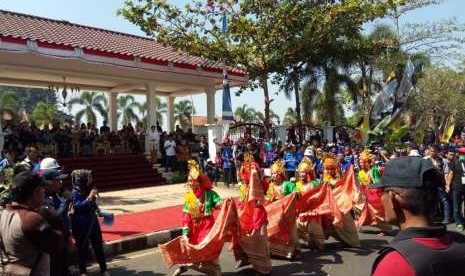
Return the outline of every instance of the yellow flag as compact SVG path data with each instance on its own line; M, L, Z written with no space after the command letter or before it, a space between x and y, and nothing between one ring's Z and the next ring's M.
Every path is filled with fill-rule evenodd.
M442 134L441 139L440 138L441 143L448 143L452 136L455 128L453 116L450 116L447 121Z

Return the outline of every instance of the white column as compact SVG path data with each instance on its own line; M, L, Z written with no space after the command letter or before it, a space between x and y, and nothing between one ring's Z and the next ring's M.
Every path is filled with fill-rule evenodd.
M0 154L2 150L3 152L4 146L4 137L6 134L7 133L3 133L2 119L2 115L0 111ZM1 154L0 156L1 158Z
M151 83L146 85L147 90L146 90L147 110L147 121L146 119L147 125L147 130L148 128L149 130L152 125L156 126L156 100L157 90L156 92L157 87L155 84Z
M110 92L107 93L108 97L109 110L108 117L108 126L110 127L111 131L117 131L117 105L117 101L118 93Z
M145 151L146 153L150 153L150 146L148 134L150 131L152 125L156 126L156 94L156 84L152 83L148 83L150 84L146 84L146 98L147 104L146 125L146 132L145 147Z
M175 126L174 117L174 103L175 97L172 97L168 96L167 101L167 131L168 133L174 131L174 124Z
M207 98L207 123L210 124L214 124L215 122L215 97L216 91L214 87L210 87L205 90Z

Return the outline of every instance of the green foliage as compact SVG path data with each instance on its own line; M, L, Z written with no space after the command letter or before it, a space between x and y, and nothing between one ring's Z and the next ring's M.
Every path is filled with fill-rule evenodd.
M248 86L253 89L259 87L263 89L265 105L265 125L269 131L270 109L270 101L268 92L268 76L273 73L285 74L296 68L300 70L302 62L315 61L320 64L334 53L344 54L348 50L340 45L357 34L363 23L384 15L391 9L404 2L403 0L375 1L354 0L346 1L312 1L292 0L274 1L270 0L256 1L252 0L208 1L206 7L204 1L193 1L182 8L168 4L165 0L133 1L128 0L118 12L131 22L139 26L146 34L154 36L160 42L193 55L202 56L215 61L224 60L227 64L242 68L247 71L250 81ZM223 33L219 27L224 11L229 15L229 24L227 32Z
M42 102L38 102L32 113L32 117L35 121L38 126L40 126L56 122L63 122L63 120L58 116L56 106L54 105L49 104L45 102L41 101Z
M294 109L292 108L288 108L284 116L283 123L284 124L286 125L295 124L297 123L297 115Z
M184 129L189 126L192 126L192 114L195 114L195 109L190 100L183 100L174 104L173 108L174 118L175 122L176 122L180 125L182 129Z
M10 112L16 116L20 107L24 107L27 114L31 114L36 106L37 102L44 102L51 106L56 106L57 102L56 94L45 89L30 88L24 87L20 87L0 86L0 110L5 110Z
M85 117L87 122L94 124L98 123L97 122L97 118L96 111L105 119L103 120L108 120L108 101L104 94L95 92L84 91L80 94L79 98L75 98L70 100L68 104L71 106L79 105L83 107L75 115L76 120L76 124L85 123L84 118Z
M134 123L139 122L139 118L134 110L139 109L140 111L139 103L136 102L134 96L132 95L122 95L117 98L117 104L118 108L117 117L122 119L122 123L123 125L127 125L134 122Z
M187 181L187 174L180 171L176 171L178 172L174 172L171 181L173 183L183 183Z
M156 120L161 126L163 123L163 114L166 114L167 110L166 111L167 105L166 103L161 101L160 98L156 97L155 100L155 107L154 107L156 111ZM142 103L144 104L137 103L137 108L143 119L143 123L146 124L147 108L147 102Z
M247 104L243 104L242 106L236 108L236 109L234 112L234 114L239 121L242 122L251 122L255 119L254 118L256 111L254 108L250 107L247 106Z
M409 110L420 120L422 120L433 127L437 135L442 131L441 126L444 127L447 119L452 116L456 123L465 123L465 110L462 105L465 101L465 72L458 72L448 68L436 67L430 67L425 70L424 75L418 82L418 93L414 94L408 103Z

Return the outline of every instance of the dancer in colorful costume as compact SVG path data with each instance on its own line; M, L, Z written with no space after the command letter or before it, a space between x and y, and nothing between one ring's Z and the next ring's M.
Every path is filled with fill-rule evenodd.
M360 246L360 242L355 222L351 212L353 208L346 208L347 204L347 196L339 194L337 193L344 193L346 189L341 189L341 186L347 184L345 180L350 172L353 176L353 168L348 169L345 175L341 175L340 170L340 166L334 156L330 154L324 156L323 166L324 168L323 181L329 184L333 189L333 195L339 210L342 214L342 227L338 227L332 224L324 223L326 237L332 236L351 247L356 247ZM354 201L350 197L349 200ZM355 183L351 182L353 186Z
M299 238L305 241L309 248L318 250L322 250L324 247L324 243L325 237L321 222L321 216L312 210L309 212L303 212L298 214L297 225L298 234ZM297 171L298 181L297 179L296 186L297 190L302 194L304 194L308 191L317 187L321 184L320 180L316 178L316 176L313 163L309 157L304 157L298 166Z
M361 152L359 159L360 165L360 170L358 174L358 178L360 185L360 187L366 196L366 200L364 205L362 205L359 218L357 222L357 227L359 228L365 225L369 225L376 226L381 229L379 235L383 236L392 229L391 225L385 222L384 209L381 201L382 189L376 188L370 188L371 185L379 183L381 175L380 169L374 162L374 156L369 149Z
M286 258L293 260L300 255L300 251L296 223L296 202L298 191L294 182L286 180L286 176L285 165L283 161L278 160L270 166L271 178L269 181L269 186L266 197L270 204L266 206L269 222L270 220L269 233L270 248L271 254ZM292 193L296 193L294 197L289 197Z
M267 227L267 214L264 206L265 198L265 193L268 188L268 184L260 170L260 166L255 162L251 154L245 153L244 160L240 169L241 184L240 187L240 212L239 216L241 229L241 235L239 245L234 248L234 253L235 257L238 262L236 268L251 264L258 275L267 275L271 273L272 266L271 263Z
M183 245L190 244L199 244L209 233L215 222L213 215L213 209L217 207L221 202L220 196L214 191L211 183L207 175L202 174L198 163L191 159L188 163L189 167L188 182L186 186L187 190L184 197L185 201L183 209L183 225L182 232L183 236L182 241ZM180 275L185 272L190 268L209 275L221 275L221 268L218 259L205 262L181 265L173 275Z

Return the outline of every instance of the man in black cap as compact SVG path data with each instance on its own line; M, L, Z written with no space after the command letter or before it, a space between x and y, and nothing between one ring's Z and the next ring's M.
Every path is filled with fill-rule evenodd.
M372 186L385 188L381 199L385 210L386 222L399 225L401 230L388 246L381 251L372 268L372 276L387 275L463 275L465 268L465 236L454 232L448 232L445 225L434 226L432 222L438 179L437 172L432 163L419 157L400 157L389 161L386 165L383 176L380 183Z
M49 221L54 221L58 224L61 224L64 230L63 232L64 238L63 236L64 245L60 251L55 254L50 254L50 276L65 276L70 274L68 268L68 261L70 238L70 227L71 229L68 213L69 206L71 202L71 192L66 189L62 191L62 180L66 179L69 174L64 174L56 168L43 170L40 175L43 177L45 186L45 203L41 208L41 214L45 215Z

